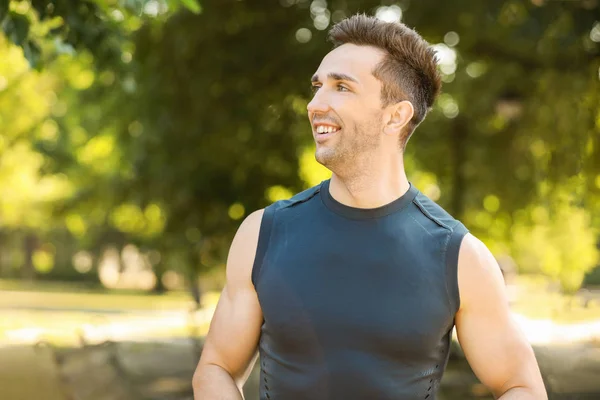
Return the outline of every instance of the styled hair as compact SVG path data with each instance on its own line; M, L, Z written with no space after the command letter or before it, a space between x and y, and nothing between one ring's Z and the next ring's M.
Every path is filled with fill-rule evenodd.
M437 58L433 49L416 31L399 22L386 22L373 17L362 14L358 14L341 21L333 26L329 32L329 39L333 44L335 48L345 44L352 44L362 46L371 46L384 50L386 55L373 71L373 75L382 82L381 96L383 107L402 101L407 100L412 103L414 110L413 117L407 126L407 133L402 139L401 147L404 148L409 138L431 108L441 89L441 78L437 68Z

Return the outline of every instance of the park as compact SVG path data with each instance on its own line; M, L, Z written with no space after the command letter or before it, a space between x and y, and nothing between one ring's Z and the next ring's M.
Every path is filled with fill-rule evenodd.
M417 188L459 220L491 250L502 272L513 317L534 349L550 399L600 399L600 187L600 2L595 0L554 1L538 0L453 1L413 0L283 0L268 2L221 0L0 0L0 339L0 399L89 400L193 400L192 377L223 286L228 252L235 233L248 214L328 180L332 173L317 162L306 110L311 97L310 78L330 49L326 30L341 20L361 11L387 22L403 22L423 36L436 52L443 85L435 105L408 143L403 159L408 177ZM473 373L454 334L449 362L439 392L438 400L494 398ZM254 369L244 389L247 400L258 400L258 368Z

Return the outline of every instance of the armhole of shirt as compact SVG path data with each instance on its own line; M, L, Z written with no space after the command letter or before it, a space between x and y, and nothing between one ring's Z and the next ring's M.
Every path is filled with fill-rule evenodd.
M259 231L259 235L256 253L252 270L252 282L256 290L257 288L257 282L269 242L275 210L275 205L273 204L265 208L263 214Z
M461 244L463 239L468 232L467 228L460 222L455 225L449 238L446 250L446 274L447 290L451 308L455 314L460 309L460 297L458 281L458 261Z

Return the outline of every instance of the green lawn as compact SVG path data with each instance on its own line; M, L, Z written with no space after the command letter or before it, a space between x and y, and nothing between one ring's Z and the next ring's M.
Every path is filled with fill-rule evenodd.
M135 327L143 326L143 335L150 338L201 336L205 335L209 325L207 320L184 320L182 325L162 323L164 315L180 315L184 318L193 318L196 314L189 314L194 303L186 292L178 292L159 295L136 292L93 290L67 284L40 284L18 285L14 282L0 281L0 398L15 400L38 398L41 392L46 400L63 400L51 361L45 352L36 352L30 344L40 340L47 340L59 346L69 346L78 345L80 332L84 332L88 341L116 340L111 337L93 336L96 328L120 326ZM593 300L584 308L581 299L568 297L554 291L547 290L547 281L524 277L519 279L517 296L511 306L514 311L535 319L552 319L557 322L568 323L600 319L600 301ZM219 296L219 292L208 292L203 299L204 305L209 308L215 305Z
M190 324L179 323L171 324L161 322L162 312L170 312L193 316L187 312L193 309L194 304L187 292L171 292L161 295L129 291L105 290L90 290L78 285L59 283L35 283L23 284L18 282L0 280L0 341L6 343L15 340L22 343L30 339L42 338L53 342L71 344L77 340L80 333L94 333L96 328L114 324L123 326L138 324L138 318L145 318L144 335L153 335L158 337L173 336L188 336L192 325L196 328L195 334L204 334L208 328L206 321L200 322L189 320ZM571 323L594 320L600 320L600 299L589 302L586 308L580 298L571 298L554 291L547 290L547 281L537 278L519 277L517 296L511 306L514 311L534 319L551 319L559 323ZM204 306L211 307L215 305L219 296L219 292L208 292L203 299ZM148 325L147 320L152 318L156 312L157 323Z
M77 342L81 333L89 340L111 339L111 331L126 329L138 329L144 336L163 337L198 335L206 333L209 325L204 321L198 321L196 314L191 314L195 304L187 292L168 293L160 295L137 292L95 290L90 292L83 291L81 287L75 285L61 284L16 285L12 282L0 281L0 343L30 343L39 340L48 340L57 344L71 345ZM215 305L220 294L216 292L207 292L203 299L203 306L210 307ZM179 322L164 321L164 313L181 316ZM156 323L152 323L153 318L157 319Z
M89 342L99 342L107 339L116 340L110 335L111 329L120 326L127 328L141 328L143 336L151 338L201 336L206 334L209 324L190 319L197 315L188 312L195 306L188 293L180 292L159 295L128 291L91 290L77 285L48 283L22 284L11 281L0 281L0 399L21 400L39 399L50 400L65 400L49 351L36 350L32 344L44 339L58 346L78 346L82 332ZM184 323L179 325L163 322L164 315L181 315ZM203 300L205 306L210 307L216 304L218 293L208 292ZM107 333L94 336L99 330L107 328ZM152 323L153 317L158 322Z
M111 290L95 288L88 288L84 286L75 284L46 282L24 282L0 280L0 308L35 308L42 307L46 308L87 309L102 309L113 310L125 309L148 310L179 309L193 306L190 294L186 292L170 292L163 294L152 294L139 291Z

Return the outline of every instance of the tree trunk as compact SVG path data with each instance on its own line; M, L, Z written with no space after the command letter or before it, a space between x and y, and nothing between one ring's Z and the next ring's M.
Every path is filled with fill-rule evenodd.
M452 215L459 220L463 217L465 207L464 200L464 194L466 187L466 181L464 175L464 167L466 160L466 149L468 133L464 121L459 115L454 121L451 137L452 161L452 194L451 205Z
M200 285L199 276L201 266L199 254L197 251L191 251L189 255L190 264L189 265L189 280L188 278L190 292L196 304L196 308L199 309L202 303L202 294Z
M4 231L0 229L0 278L7 278L9 275L10 270L10 266L8 262L7 263L8 258L5 254L6 249L5 244L5 240L6 236Z
M27 233L23 240L24 262L21 269L21 279L30 281L35 280L36 274L33 263L33 253L35 252L37 245L37 239L35 235L31 233Z
M198 273L193 272L190 277L189 282L190 280L190 288L191 294L196 304L196 308L198 309L201 307L202 303L202 294L200 286L200 282Z
M123 261L123 250L124 246L120 245L117 248L118 255L117 259L118 267L119 278L125 271L126 267L124 262Z
M165 286L164 285L163 281L163 277L166 271L166 268L162 259L157 263L157 264L153 266L153 268L156 278L156 282L154 288L152 289L153 293L158 294L163 294L167 291Z

